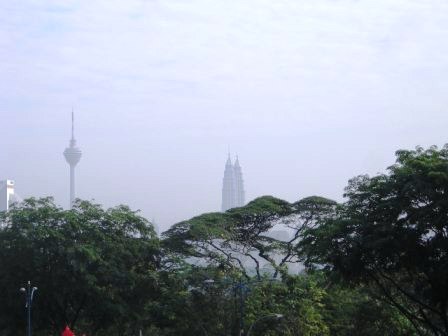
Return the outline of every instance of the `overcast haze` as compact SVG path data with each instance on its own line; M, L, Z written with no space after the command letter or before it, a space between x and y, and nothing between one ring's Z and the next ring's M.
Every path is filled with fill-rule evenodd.
M222 177L228 149L239 156L245 180L247 200L269 194L291 201L314 194L340 200L348 179L359 174L381 172L394 161L396 149L445 144L448 132L448 2L444 0L314 0L274 1L270 0L112 1L1 0L0 5L0 179L10 178L16 180L16 191L23 197L52 195L60 205L67 206L69 195L69 168L62 155L70 137L70 111L75 108L76 138L84 154L77 168L77 196L109 206L125 203L152 219L164 230L176 222L201 213L220 210Z

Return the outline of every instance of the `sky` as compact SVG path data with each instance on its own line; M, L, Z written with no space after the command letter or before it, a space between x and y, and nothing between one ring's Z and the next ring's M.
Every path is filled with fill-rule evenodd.
M83 156L77 167L77 196L107 206L126 204L157 224L161 232L177 222L205 212L220 211L224 165L229 149L232 156L238 155L243 170L247 201L263 195L272 195L292 202L314 194L342 201L347 180L357 175L382 173L395 161L395 150L446 144L448 131L448 2L444 0L177 0L0 0L0 179L14 179L21 198L53 196L58 204L66 208L69 201L69 168L62 154L70 139L71 109L75 111L76 137Z

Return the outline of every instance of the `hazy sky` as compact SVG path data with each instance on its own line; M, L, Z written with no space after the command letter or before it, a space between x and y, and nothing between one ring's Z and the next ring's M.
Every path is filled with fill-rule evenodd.
M362 173L376 174L394 162L395 149L448 143L448 2L444 0L163 0L24 0L16 1L0 0L0 178L16 179L16 191L23 197L53 195L62 206L68 205L69 171L62 154L70 138L70 113L73 106L76 114L76 136L83 155L77 170L77 195L109 206L125 203L152 219L164 230L173 223L201 213L220 209L222 175L229 145L233 154L238 153L243 170L248 200L264 194L270 194L291 201L314 194L341 200L344 186L349 178Z

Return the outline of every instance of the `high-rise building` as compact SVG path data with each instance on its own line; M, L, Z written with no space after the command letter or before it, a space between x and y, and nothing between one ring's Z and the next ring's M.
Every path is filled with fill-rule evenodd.
M245 198L244 183L242 171L241 166L240 166L238 157L237 155L234 165L235 190L235 207L240 207L245 205Z
M72 134L69 146L65 150L63 154L67 162L70 166L70 209L72 208L75 198L75 167L80 160L82 153L80 149L76 145L76 141L74 135L74 114L72 110Z
M225 211L229 209L234 207L235 201L235 184L234 171L230 156L229 154L225 167L223 180L222 193L222 211Z
M5 181L0 181L0 211L8 211L9 207L13 200L14 192L14 181L12 180L3 180Z
M223 180L222 195L222 211L226 211L232 208L244 206L245 202L244 180L243 179L242 170L237 157L233 165L229 154L225 167Z

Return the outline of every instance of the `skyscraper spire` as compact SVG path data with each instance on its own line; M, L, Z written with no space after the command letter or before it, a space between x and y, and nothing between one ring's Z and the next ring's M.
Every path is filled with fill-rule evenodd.
M226 163L226 166L230 165L231 167L232 164L230 152L229 151L228 156Z
M67 162L70 166L70 208L72 208L75 198L75 167L80 160L82 153L80 149L76 147L76 141L74 135L74 112L72 108L72 135L69 147L66 148L63 154Z

